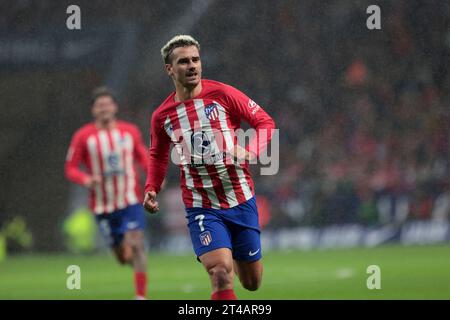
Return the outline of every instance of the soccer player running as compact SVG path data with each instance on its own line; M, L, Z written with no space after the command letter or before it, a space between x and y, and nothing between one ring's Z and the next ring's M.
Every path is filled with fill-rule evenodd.
M212 288L211 300L231 300L236 298L233 288L233 279L235 271L244 288L253 291L258 289L261 283L262 275L260 232L253 182L248 171L249 162L255 159L271 138L275 125L271 117L258 105L240 91L228 85L211 80L201 79L202 71L199 43L191 36L181 35L171 39L161 50L167 74L171 77L175 86L175 91L153 112L151 120L151 143L145 192L144 207L151 213L157 212L159 207L156 197L167 171L171 142L178 152L182 193L192 244L197 257L209 275ZM240 126L241 119L247 121L256 131L256 135L246 148L238 145L235 132Z
M107 238L114 254L120 264L131 264L134 269L134 280L136 299L141 300L146 298L147 277L146 273L147 265L147 259L144 244L144 231L146 226L145 213L142 207L142 190L139 185L139 181L135 163L139 163L145 173L147 169L147 150L139 130L135 125L117 119L118 105L112 92L107 87L101 87L94 90L91 103L91 111L95 121L85 125L75 132L68 151L65 166L65 175L71 181L90 189L90 207L96 217L101 233ZM86 171L80 170L80 165L85 165Z

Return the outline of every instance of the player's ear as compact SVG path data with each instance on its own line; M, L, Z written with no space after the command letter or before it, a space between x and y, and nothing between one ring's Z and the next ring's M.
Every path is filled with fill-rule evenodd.
M165 64L165 70L168 75L171 76L173 75L173 71L172 64Z

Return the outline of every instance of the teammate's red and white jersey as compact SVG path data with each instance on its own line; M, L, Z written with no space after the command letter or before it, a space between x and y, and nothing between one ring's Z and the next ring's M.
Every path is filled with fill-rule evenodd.
M187 208L195 207L224 209L236 206L248 200L254 196L254 186L248 168L248 163L238 163L227 159L227 151L232 150L237 141L235 130L240 129L241 119L247 122L258 132L246 148L257 154L270 140L275 126L271 117L258 105L240 91L228 85L219 82L208 80L202 80L202 92L193 99L180 102L174 101L175 91L153 112L151 123L151 144L145 192L152 190L158 193L166 173L169 160L170 145L173 144L179 158L179 162L182 194L184 203ZM260 136L259 131L266 131Z
M145 172L147 168L147 149L144 145L140 131L135 125L122 121L117 121L115 127L109 130L99 129L93 123L85 125L74 134L66 157L65 172L68 179L79 184L84 184L90 175L101 176L102 182L90 191L90 206L95 214L110 213L142 201L142 190L139 185L139 181L135 163L138 162ZM79 165L84 165L87 171L82 171Z

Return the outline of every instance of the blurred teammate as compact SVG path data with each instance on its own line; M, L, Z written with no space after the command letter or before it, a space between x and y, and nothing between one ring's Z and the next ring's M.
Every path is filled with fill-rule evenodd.
M141 203L142 199L138 176L135 164L138 163L145 172L147 168L147 152L139 129L133 124L117 120L116 115L118 108L116 100L112 93L105 87L99 87L93 93L91 105L94 122L84 125L73 136L67 155L65 167L65 175L71 181L90 189L90 207L95 214L102 234L107 238L118 261L122 264L131 264L134 269L134 276L136 299L145 299L147 282L146 267L147 260L144 245L144 232L146 225L145 214ZM84 165L86 171L80 170L80 165Z
M233 277L235 271L243 287L249 290L257 290L261 283L262 273L260 231L253 183L248 170L248 161L253 160L269 141L275 126L270 116L258 105L237 89L219 82L201 79L202 70L198 42L190 36L177 36L170 40L161 50L167 74L172 78L176 89L153 113L151 121L151 144L144 206L149 212L153 213L159 210L156 196L167 171L170 144L173 142L180 158L181 187L191 239L195 253L209 274L212 288L211 299L224 300L236 299L233 287ZM234 133L240 126L240 120L244 120L257 130L257 135L245 149L237 145ZM267 135L259 134L266 129Z

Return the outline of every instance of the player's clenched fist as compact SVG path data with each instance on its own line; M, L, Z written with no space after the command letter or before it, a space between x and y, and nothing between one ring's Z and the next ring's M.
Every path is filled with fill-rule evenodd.
M154 191L150 191L146 193L145 196L143 204L144 208L150 213L155 213L159 211L159 206L157 201L156 200L156 194Z

